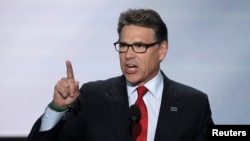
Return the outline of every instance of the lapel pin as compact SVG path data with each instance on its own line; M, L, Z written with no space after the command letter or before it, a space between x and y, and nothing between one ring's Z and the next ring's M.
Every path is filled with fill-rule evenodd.
M178 110L178 108L174 106L171 106L170 109L170 111L175 112L179 111Z

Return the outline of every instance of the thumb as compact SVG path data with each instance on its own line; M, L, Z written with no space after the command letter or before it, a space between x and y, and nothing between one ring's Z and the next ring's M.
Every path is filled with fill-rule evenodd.
M80 94L79 85L79 81L75 81L74 86L76 94L75 96L78 97Z
M79 84L80 82L79 81L75 81L74 86L75 90L78 91L79 91Z
M71 93L70 92L70 97L78 97L80 93L79 90L79 81L74 81L73 86L72 86L74 91Z

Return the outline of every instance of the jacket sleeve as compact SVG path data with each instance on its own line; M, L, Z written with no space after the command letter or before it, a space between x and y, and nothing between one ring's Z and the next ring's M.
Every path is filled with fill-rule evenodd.
M50 130L46 131L39 131L41 126L41 116L35 123L32 128L27 138L27 141L56 141L58 138L61 128L62 127L64 123L62 119L55 127Z

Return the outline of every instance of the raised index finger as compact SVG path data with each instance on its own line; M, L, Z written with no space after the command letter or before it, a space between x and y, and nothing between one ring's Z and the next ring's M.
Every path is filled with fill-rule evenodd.
M73 79L74 81L74 75L72 65L70 61L68 60L66 61L67 73L67 78L69 79Z

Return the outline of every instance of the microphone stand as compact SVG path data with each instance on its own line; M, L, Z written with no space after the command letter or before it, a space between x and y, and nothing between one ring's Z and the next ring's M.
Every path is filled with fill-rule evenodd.
M136 141L136 127L137 123L132 123L132 135L133 141Z

